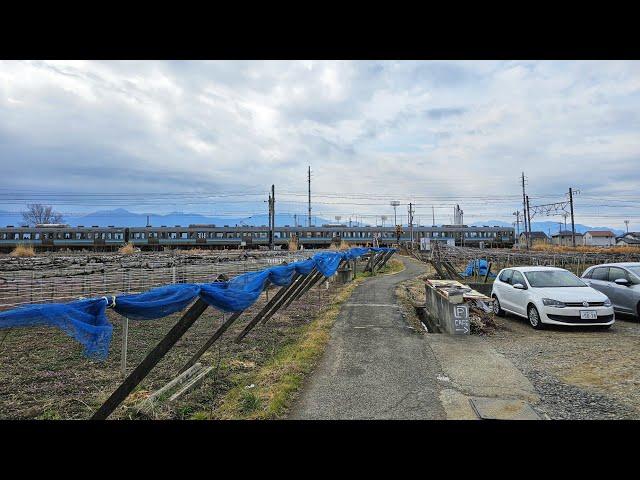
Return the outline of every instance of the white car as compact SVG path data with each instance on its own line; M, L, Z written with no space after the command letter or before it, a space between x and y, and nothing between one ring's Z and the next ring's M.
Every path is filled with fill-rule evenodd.
M602 293L590 287L576 275L564 269L553 267L514 267L501 270L493 284L492 293L494 313L500 316L507 312L527 318L534 329L541 329L546 324L581 326L599 326L607 329L616 321L611 301Z

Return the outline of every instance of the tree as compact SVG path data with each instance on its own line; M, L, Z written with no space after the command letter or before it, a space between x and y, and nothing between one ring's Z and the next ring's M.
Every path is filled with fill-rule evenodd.
M31 226L35 226L37 224L48 224L63 223L63 217L60 213L53 211L53 207L40 204L27 204L27 210L22 213L24 222Z

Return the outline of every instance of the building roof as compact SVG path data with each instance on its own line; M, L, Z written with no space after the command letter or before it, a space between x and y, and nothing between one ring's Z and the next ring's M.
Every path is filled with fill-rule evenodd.
M535 231L531 232L531 238L541 238L548 239L548 237L544 232L540 231ZM522 232L521 235L525 235L526 238L530 232Z
M623 242L628 244L639 245L640 245L640 240L638 239L633 238L629 237L618 237L617 240L619 242Z
M615 237L614 233L608 230L601 230L603 231L597 230L591 230L584 233L588 233L591 237Z
M563 236L572 236L572 232L570 231L561 231L553 234L552 233L552 237ZM583 234L578 232L575 232L575 236L577 237L579 236L583 236Z

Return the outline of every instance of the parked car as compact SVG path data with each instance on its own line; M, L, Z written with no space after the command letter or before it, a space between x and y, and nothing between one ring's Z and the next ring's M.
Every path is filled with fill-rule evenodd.
M593 288L605 294L611 301L616 312L631 314L640 318L640 263L630 263L613 263L598 265L589 268L583 273L582 277L585 282Z
M580 326L599 326L608 329L615 321L614 309L611 302L606 295L590 287L581 279L567 270L554 267L514 267L501 270L493 284L492 293L494 313L501 316L508 312L528 319L531 326L536 329L543 329L545 324Z

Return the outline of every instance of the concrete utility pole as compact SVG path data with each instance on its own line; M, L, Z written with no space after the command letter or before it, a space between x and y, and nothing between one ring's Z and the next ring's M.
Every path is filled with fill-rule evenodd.
M432 207L432 227L434 227L436 226L435 221L435 210L433 204Z
M629 231L629 220L624 220L624 222L626 226L626 233L630 232Z
M408 221L410 232L410 238L412 249L413 247L413 212L414 214L412 203L409 203L408 210Z
M524 220L524 232L528 232L528 214L526 198L525 187L525 176L523 171L522 173L522 182L523 202L524 215L523 213ZM527 251L529 248L529 234L530 233L525 233L526 241L526 245Z
M270 200L270 226L269 224L270 232L270 249L275 251L275 240L274 236L275 232L275 188L273 184L272 185Z
M308 170L308 225L310 228L311 224L311 168L309 165Z
M526 199L525 206L526 204L526 217L525 217L528 223L529 232L527 235L527 248L528 250L531 243L531 223L529 205L529 199L528 194L525 199Z
M572 243L573 247L576 247L575 234L574 214L573 201L573 192L571 186L569 189L570 213L571 211L572 236Z

